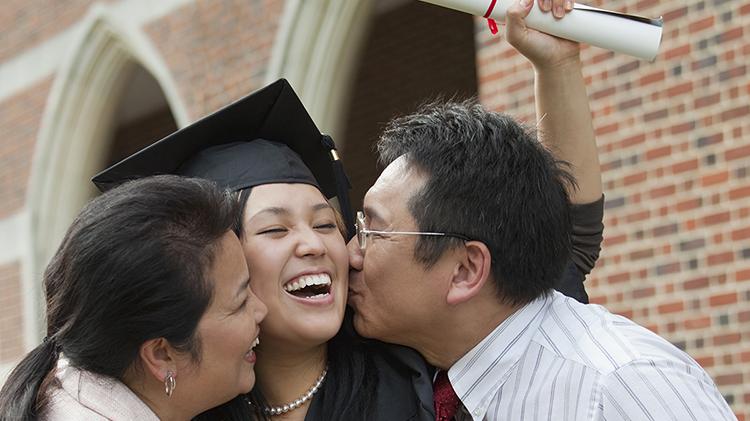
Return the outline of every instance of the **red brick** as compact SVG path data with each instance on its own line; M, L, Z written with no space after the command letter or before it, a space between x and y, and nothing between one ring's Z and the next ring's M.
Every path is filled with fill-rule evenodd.
M609 247L618 244L624 243L627 239L627 235L623 234L615 236L607 236L606 233L603 242L604 245Z
M666 314L684 311L684 302L680 301L674 301L676 302L667 303L658 305L657 309L660 314Z
M745 281L750 280L750 269L746 269L744 270L740 270L736 272L736 280L739 281Z
M731 232L731 239L734 241L744 240L745 239L750 238L750 227L746 227L746 228L737 229Z
M750 144L742 146L727 150L725 153L725 159L728 161L746 157L750 155Z
M673 174L677 174L688 171L693 171L698 169L698 164L699 162L697 158L693 158L688 160L676 163L671 166L671 170Z
M646 210L642 211L641 211L630 214L625 217L626 222L631 223L641 221L649 218L650 216L650 211Z
M743 373L734 373L732 374L719 375L715 377L715 381L717 385L721 386L728 385L739 385L743 384Z
M665 80L666 76L664 70L658 70L642 77L639 80L639 85L644 86L648 85L652 83L659 82Z
M710 356L707 356L703 357L699 357L695 358L696 362L702 367L705 369L706 368L712 367L715 365L715 361L714 357Z
M670 134L675 135L676 135L687 132L694 129L696 124L695 121L690 121L671 126L669 129Z
M701 185L704 187L710 186L716 184L723 183L727 181L729 177L729 172L726 170L725 170L712 174L701 177Z
M739 343L741 339L741 335L738 333L730 333L726 334L718 335L714 337L714 345L726 345L730 344Z
M656 289L653 287L643 287L645 288L640 288L633 291L632 296L633 299L639 299L654 296L656 293Z
M743 28L741 27L737 27L726 31L719 35L720 42L725 42L741 38L743 34Z
M731 304L737 303L738 299L738 295L735 291L731 293L728 293L711 296L709 299L709 303L712 307Z
M695 99L694 104L694 108L698 109L707 106L714 105L718 103L720 99L720 93L715 93L709 95L703 96Z
M622 140L620 143L621 147L625 148L639 144L644 143L646 139L645 134L641 133L641 134L634 135Z
M725 121L736 118L749 116L750 112L750 105L745 105L743 106L735 107L735 108L725 111L721 113L721 121Z
M686 329L690 330L699 329L703 329L709 327L711 324L711 318L708 316L700 316L702 317L687 319L684 324Z
M664 52L663 57L666 60L668 60L688 55L691 51L691 44L685 44L678 47L672 48Z
M707 265L712 266L719 264L729 263L734 261L734 252L724 252L722 253L712 254L707 257Z
M667 96L671 98L671 97L675 97L683 94L692 93L693 89L693 81L687 81L671 87L666 90Z
M676 9L671 10L663 14L663 18L665 22L669 22L674 21L683 17L688 14L688 6L683 6L685 7L680 7Z
M649 197L652 199L668 196L674 194L676 190L676 186L672 185L667 185L669 186L665 186L653 189L649 193Z
M710 16L703 19L693 22L688 25L688 29L689 33L693 34L713 26L715 20L714 16Z
M602 136L607 134L612 133L617 131L620 125L616 122L603 126L597 127L595 130L595 134L598 136Z
M667 145L667 146L658 147L647 151L645 155L646 160L652 160L670 155L672 150L671 146Z
M624 176L623 182L625 186L627 186L645 181L647 178L647 173L646 171L638 173L629 175L625 177Z
M633 261L638 260L649 258L654 256L654 252L653 248L647 248L649 249L645 249L632 252L629 255L629 260Z
M691 199L676 203L676 211L681 212L691 210L698 208L702 205L702 200L699 198L695 199Z
M711 225L728 222L730 219L730 212L721 212L709 215L703 218L704 225Z
M610 86L595 92L591 95L592 100L598 100L612 95L616 92L616 88L614 86Z
M643 118L644 122L651 122L651 121L660 119L665 118L669 115L668 109L664 108L659 110L647 113L643 115Z
M746 186L744 187L737 188L729 191L729 196L730 200L734 200L744 198L750 196L750 186Z
M622 272L617 274L611 275L607 277L607 282L610 284L614 284L628 281L630 280L630 276L629 272Z

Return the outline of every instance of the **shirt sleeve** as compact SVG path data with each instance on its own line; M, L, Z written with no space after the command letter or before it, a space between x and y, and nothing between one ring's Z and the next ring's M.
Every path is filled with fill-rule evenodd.
M604 195L599 200L585 204L572 205L571 209L572 229L571 239L572 243L572 255L562 274L555 283L555 289L566 295L575 299L584 304L589 302L588 296L583 285L586 276L593 268L599 256L603 234L603 213Z
M638 420L660 420L693 421L708 420L717 421L737 419L711 379L700 366L671 361L636 360L603 377L602 391L598 408L599 416L594 419L611 421Z
M571 211L572 227L572 258L573 262L578 269L584 276L590 273L598 259L603 238L603 219L604 195L599 200L589 203L572 205Z

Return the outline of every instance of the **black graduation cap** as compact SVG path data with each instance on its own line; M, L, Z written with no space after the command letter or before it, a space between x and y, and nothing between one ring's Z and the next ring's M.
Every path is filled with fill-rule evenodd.
M158 174L174 174L204 178L217 182L222 187L235 191L268 183L304 183L316 185L327 198L338 197L340 207L350 233L353 233L353 218L348 196L349 184L331 138L320 133L288 81L281 79L219 110L135 153L94 176L92 180L101 191L106 191L126 181Z

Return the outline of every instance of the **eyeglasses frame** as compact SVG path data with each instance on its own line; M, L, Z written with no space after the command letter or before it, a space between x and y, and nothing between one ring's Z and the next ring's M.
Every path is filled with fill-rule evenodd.
M461 234L440 232L403 231L384 231L367 229L365 223L365 216L363 211L358 211L356 215L356 220L355 224L356 234L360 250L364 252L367 247L367 236L373 234L386 236L393 235L433 236L448 237L460 239L464 241L472 241L469 237Z

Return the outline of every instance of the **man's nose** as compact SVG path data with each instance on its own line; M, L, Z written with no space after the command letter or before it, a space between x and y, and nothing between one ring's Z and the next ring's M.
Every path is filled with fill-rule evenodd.
M357 271L361 271L363 265L364 255L359 245L359 243L356 237L354 237L348 242L347 247L349 256L349 260L350 268Z

